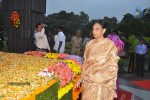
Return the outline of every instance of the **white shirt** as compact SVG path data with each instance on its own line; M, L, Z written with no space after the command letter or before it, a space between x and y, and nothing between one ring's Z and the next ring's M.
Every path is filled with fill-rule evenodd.
M46 34L44 33L45 31L44 27L41 32L38 32L34 34L35 40L36 38L35 44L38 48L42 49L46 49L50 50L50 49L47 38Z
M54 35L54 40L56 43L57 39L57 35Z
M54 38L55 43L53 49L57 51L58 49L59 44L58 35L55 35Z
M60 41L62 41L62 45L60 49L60 52L58 53L64 53L65 49L65 42L66 38L63 32L62 31L58 33L55 37L55 41L54 50L58 51L58 49Z

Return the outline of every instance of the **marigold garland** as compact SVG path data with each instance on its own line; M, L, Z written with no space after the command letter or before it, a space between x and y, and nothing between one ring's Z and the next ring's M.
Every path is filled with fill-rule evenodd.
M77 82L78 84L78 80L79 80L81 76L80 75L76 75L78 76L76 77L73 85L72 94L72 98L73 96L72 100L78 100L79 96L79 95L82 91L82 87L80 86L76 91L76 87L75 89Z
M58 81L54 79L53 79L45 85L42 86L35 90L34 91L32 94L26 95L27 96L20 99L21 100L35 100L36 96L37 95L44 91L49 87L56 83Z
M14 26L16 28L18 28L20 24L20 16L18 12L17 11L13 11L10 16L10 21L13 27Z

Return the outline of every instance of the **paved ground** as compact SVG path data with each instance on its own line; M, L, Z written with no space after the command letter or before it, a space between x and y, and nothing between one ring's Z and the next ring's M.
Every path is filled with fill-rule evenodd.
M118 77L119 81L119 88L122 89L126 90L127 91L132 92L133 96L132 94L132 100L150 100L150 91L144 89L134 85L129 82L129 81L136 80L150 80L150 72L145 72L145 77L138 76L137 77L136 72L132 73L128 73L127 71L123 72L120 72L118 76L119 78Z

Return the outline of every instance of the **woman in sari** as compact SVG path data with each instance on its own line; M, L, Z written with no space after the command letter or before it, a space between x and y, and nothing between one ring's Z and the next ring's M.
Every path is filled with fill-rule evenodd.
M105 24L104 22L100 20L96 20L93 25L93 29L92 34L93 32L94 39L88 42L85 49L84 56L84 61L82 70L81 77L76 86L77 89L80 85L81 82L82 84L82 90L83 88L82 95L82 100L112 100L117 97L116 92L116 82L118 70L118 62L119 58L117 55L117 49L115 45L112 41L107 38L103 38L105 37L103 36L106 30Z

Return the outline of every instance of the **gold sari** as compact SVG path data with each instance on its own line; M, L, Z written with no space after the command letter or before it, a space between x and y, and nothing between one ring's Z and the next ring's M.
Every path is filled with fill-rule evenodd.
M117 97L116 92L116 83L118 68L118 62L119 58L117 55L117 49L114 43L110 40L106 38L105 37L102 41L98 42L94 39L90 41L89 42L86 46L84 56L84 60L82 72L81 76L82 84L82 90L83 88L82 96L82 100L112 100Z

